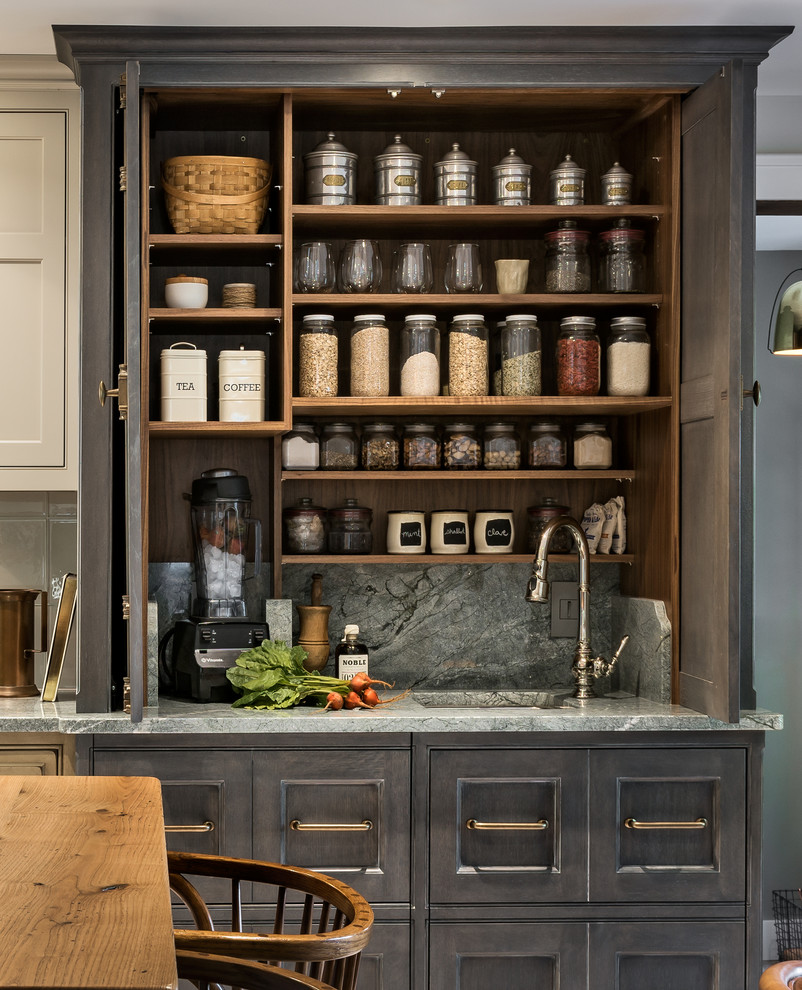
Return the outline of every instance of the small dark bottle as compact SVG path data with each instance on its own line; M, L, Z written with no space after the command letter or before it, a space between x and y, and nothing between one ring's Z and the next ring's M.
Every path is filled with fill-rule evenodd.
M335 650L335 672L337 677L343 680L349 680L360 671L368 675L368 651L366 646L358 641L359 629L358 625L346 625L343 639Z

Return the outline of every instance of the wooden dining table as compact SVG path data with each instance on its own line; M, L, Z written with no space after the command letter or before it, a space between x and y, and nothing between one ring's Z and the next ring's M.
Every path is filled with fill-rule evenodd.
M164 990L178 986L160 783L153 777L0 776L0 987L99 990Z

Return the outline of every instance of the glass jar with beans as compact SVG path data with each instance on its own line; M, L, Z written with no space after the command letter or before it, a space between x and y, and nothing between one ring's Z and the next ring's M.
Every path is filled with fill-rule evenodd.
M600 341L596 329L595 318L586 316L570 316L562 318L556 347L557 389L559 396L596 396L600 389Z
M362 431L361 443L362 467L366 470L393 470L399 468L399 442L394 425L385 423L364 424Z
M521 462L521 450L520 439L513 424L505 423L488 423L484 429L484 439L483 454L484 468L492 470L516 470L520 468Z
M530 426L528 433L527 451L528 467L536 469L560 469L565 467L567 463L567 441L565 433L561 426L555 422L542 420L533 422Z
M436 427L427 423L410 423L405 426L403 441L403 468L409 470L439 469L441 465L441 446Z
M478 438L476 427L470 424L460 423L452 423L446 425L443 430L443 466L450 469L475 469L481 467L482 461L482 448Z

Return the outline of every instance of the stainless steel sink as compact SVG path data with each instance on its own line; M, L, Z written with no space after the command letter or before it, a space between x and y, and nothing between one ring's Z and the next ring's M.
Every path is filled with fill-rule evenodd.
M413 691L412 698L426 708L522 708L555 709L567 707L565 696L543 691L480 691L457 691L443 690L441 691Z

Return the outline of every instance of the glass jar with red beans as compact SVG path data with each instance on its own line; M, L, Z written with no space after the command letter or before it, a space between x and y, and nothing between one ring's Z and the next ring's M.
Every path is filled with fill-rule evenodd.
M557 391L559 396L594 396L599 393L601 381L600 376L600 340L596 330L595 318L585 316L571 316L562 318L556 349L557 381Z

